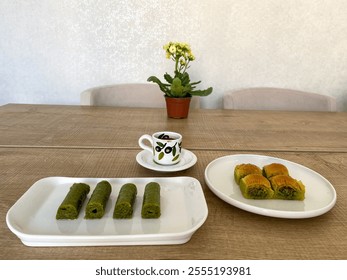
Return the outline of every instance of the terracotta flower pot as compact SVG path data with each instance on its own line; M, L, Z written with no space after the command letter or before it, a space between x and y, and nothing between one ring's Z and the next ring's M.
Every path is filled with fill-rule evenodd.
M165 96L167 112L168 117L171 118L175 118L179 119L188 117L190 102L191 101L191 97L182 98L178 98L170 97Z

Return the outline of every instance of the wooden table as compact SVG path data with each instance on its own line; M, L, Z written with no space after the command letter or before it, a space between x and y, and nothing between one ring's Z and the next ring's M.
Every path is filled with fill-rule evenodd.
M238 135L232 132L232 128L220 120L246 119L248 112L213 110L201 110L191 113L187 120L175 120L167 119L164 111L157 109L119 109L102 107L88 108L76 106L8 105L0 107L0 194L1 198L0 237L0 259L347 259L347 238L346 234L347 216L347 184L346 175L347 165L346 132L346 113L321 113L251 112L252 125L230 124L231 127L238 128ZM27 247L7 228L5 217L7 211L33 183L42 178L50 176L113 178L188 176L197 178L202 185L209 210L208 218L201 228L194 234L189 242L181 245L150 246L58 247ZM296 162L314 170L329 180L336 190L338 198L335 207L324 215L307 219L282 219L253 214L231 206L214 195L205 183L204 172L207 164L218 157L241 153L251 153L277 157ZM197 164L186 170L173 173L160 173L146 169L135 162L135 156L140 150L137 146L137 138L144 133L150 133L156 130L175 130L183 133L186 147L192 150L198 158ZM278 125L268 125L268 133L272 136L281 126L283 133L289 138L283 148L278 141L269 144L268 151L263 142L270 139L267 133L257 135L256 139L245 146L242 142L249 138L262 124L276 123ZM288 121L293 127L294 132L301 130L295 125L302 117L308 125L302 138L289 137L293 133L288 126ZM227 129L221 136L221 140L212 140L216 131L220 131ZM309 139L313 139L313 143L307 143ZM337 137L332 139L328 134ZM319 143L319 137L324 143ZM237 143L231 144L238 139Z
M176 131L184 135L184 148L198 150L243 151L296 151L347 152L347 147L347 130L347 113L280 112L272 111L267 112L220 110L197 110L191 112L188 119L180 120L167 118L165 109L138 109L103 107L38 105L20 105L11 104L0 107L0 146L10 147L25 146L29 147L104 148L138 148L138 139L142 134L165 130Z

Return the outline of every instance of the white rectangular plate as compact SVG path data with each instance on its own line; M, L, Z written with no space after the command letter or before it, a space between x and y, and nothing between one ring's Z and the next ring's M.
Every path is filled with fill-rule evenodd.
M33 184L30 188L11 208L7 213L6 220L9 229L20 238L23 243L28 246L84 246L127 245L147 245L180 244L187 242L198 228L205 222L208 212L206 201L200 183L197 179L190 177L137 178L82 178L60 177L49 177L40 180ZM55 220L56 211L68 192L72 184L78 182L88 183L91 189L77 220ZM85 208L89 198L97 183L103 180L108 180L112 186L112 191L103 219L89 220L84 219ZM136 184L138 192L134 207L133 219L116 220L112 217L115 203L120 187L127 182ZM144 188L146 184L153 181L159 183L161 187L161 216L157 219L141 219L141 210Z

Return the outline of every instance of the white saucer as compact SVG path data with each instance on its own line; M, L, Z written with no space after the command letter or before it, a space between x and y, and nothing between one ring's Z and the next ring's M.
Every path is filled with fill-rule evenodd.
M182 148L181 157L181 158L180 162L174 165L160 165L154 162L152 158L152 154L148 151L147 150L143 150L137 154L136 159L139 164L144 167L155 171L166 172L174 172L183 170L187 169L191 167L197 162L197 158L195 154L188 150Z

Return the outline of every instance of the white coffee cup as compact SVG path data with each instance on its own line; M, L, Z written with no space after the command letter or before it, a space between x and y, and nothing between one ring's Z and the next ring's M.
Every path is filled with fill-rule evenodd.
M153 155L153 159L157 164L164 165L173 165L178 163L181 159L181 155L182 135L175 132L163 131L161 132L155 132L152 136L147 134L141 136L138 142L140 147L145 150L149 151ZM152 145L150 146L143 142L146 140Z

